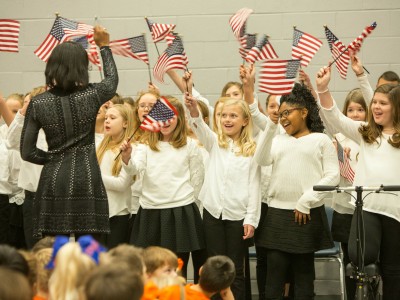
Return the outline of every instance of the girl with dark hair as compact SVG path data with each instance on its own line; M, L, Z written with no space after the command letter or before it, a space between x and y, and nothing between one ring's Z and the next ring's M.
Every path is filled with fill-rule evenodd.
M26 114L21 139L21 155L24 160L37 164L44 165L33 203L33 235L38 238L44 234L50 235L63 234L104 234L109 233L109 219L107 195L102 180L95 149L95 126L96 116L101 105L114 96L118 85L118 74L109 45L109 34L103 29L96 25L94 33L95 42L100 48L100 52L103 60L105 80L96 84L88 84L88 61L87 54L81 45L71 42L62 43L53 50L46 67L45 75L49 90L33 98L29 104ZM36 145L40 128L43 128L48 144L48 151L39 150Z
M267 199L268 209L265 219L260 221L257 243L261 246L267 248L267 266L266 299L277 299L281 297L287 273L290 269L294 277L294 297L301 299L313 299L315 274L314 265L314 252L332 247L333 245L324 205L324 199L325 195L312 190L313 185L336 185L339 181L339 172L336 151L329 137L322 133L324 129L322 122L319 116L318 107L311 93L306 87L296 84L290 94L281 97L279 112L280 122L287 134L278 134L277 124L269 119L265 130L260 137L255 156L256 161L261 165L272 165L271 176Z
M322 68L317 75L316 83L322 111L329 124L337 130L360 145L358 161L355 172L354 186L399 185L400 153L400 85L382 84L376 89L368 111L367 123L353 120L341 114L328 88L331 76L331 68ZM400 244L400 204L398 191L389 193L374 193L365 198L363 207L366 239L365 264L373 263L372 259L379 257L383 281L383 299L400 299L400 262L399 258ZM353 263L356 259L355 243L352 238L349 242L349 253Z

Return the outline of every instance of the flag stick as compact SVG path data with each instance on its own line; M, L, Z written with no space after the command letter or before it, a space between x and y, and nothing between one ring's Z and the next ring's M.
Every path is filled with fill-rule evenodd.
M148 67L148 71L149 75L150 83L152 83L152 79L151 72L150 63L149 52L148 54L148 65L147 63ZM146 41L146 34L144 33L142 33L144 37L145 43ZM146 47L146 52L147 50L147 45Z
M99 25L98 18L98 16L95 16L94 19L95 26L98 25ZM101 82L104 78L101 68L99 68L99 71L101 80Z
M158 48L156 42L155 43L153 39L153 42L155 46L158 56L160 56L160 53ZM145 17L145 18L147 25L149 24L148 21L147 17ZM151 34L151 30L149 26L148 27Z
M127 142L129 143L133 137L140 127L142 125L139 125L135 130L132 135L128 138ZM120 155L121 155L122 151L121 149L119 153L115 158L114 161L117 160Z
M346 49L342 51L338 57L334 59L334 61L329 64L328 67L329 67L339 59L348 49L348 47L346 47ZM363 66L363 69L369 74L371 73Z
M148 70L150 81L151 85L152 83L152 78L151 73L150 62L148 65Z

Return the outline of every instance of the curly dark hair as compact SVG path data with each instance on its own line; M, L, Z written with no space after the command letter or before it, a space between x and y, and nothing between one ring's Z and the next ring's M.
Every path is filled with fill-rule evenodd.
M281 104L285 102L290 105L301 108L307 108L308 112L306 120L306 125L308 129L312 132L317 132L324 133L324 126L322 121L319 115L319 108L313 96L307 87L298 83L296 83L291 93L286 95L282 95L280 102Z

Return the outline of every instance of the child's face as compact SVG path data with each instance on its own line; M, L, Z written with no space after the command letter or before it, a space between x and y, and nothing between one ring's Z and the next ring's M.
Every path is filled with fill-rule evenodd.
M299 136L303 133L305 129L307 129L305 118L306 118L305 109L289 105L285 102L281 104L279 111L280 123L285 130L287 134L297 138Z
M177 277L176 269L175 268L170 266L170 265L167 264L155 270L151 276L152 277L169 276L174 278Z
M277 95L272 95L274 96L270 96L267 107L267 115L270 115L278 112L279 108L279 105L277 101L276 100Z
M127 125L127 123L123 118L118 110L114 108L109 108L106 113L105 116L104 131L105 135L110 135L114 140L114 138L118 138L123 132Z
M221 115L223 104L222 102L219 102L215 108L215 119L214 121L218 128L220 127L220 121Z
M361 104L354 102L350 102L347 108L346 115L348 117L356 121L365 121L366 119L366 112L364 109Z
M143 94L138 103L138 107L137 109L139 120L142 122L144 118L154 106L157 100L156 96L152 94Z
M248 124L248 120L244 118L242 110L239 105L227 105L229 106L224 106L221 115L221 127L223 131L226 135L234 140L238 139L243 128Z
M388 127L393 127L393 123L392 104L389 99L387 94L380 93L375 93L374 97L371 104L371 109L375 123L382 126L383 128Z
M177 127L178 118L175 116L170 122L168 125L162 126L160 132L162 133L163 137L163 141L168 142L172 136L176 127Z
M238 86L234 85L227 89L227 90L224 96L227 97L240 100L243 98L243 94L241 90L240 90Z
M22 108L22 107L21 103L17 100L12 98L8 98L10 99L7 99L6 104L11 111L14 116L17 114L18 110Z

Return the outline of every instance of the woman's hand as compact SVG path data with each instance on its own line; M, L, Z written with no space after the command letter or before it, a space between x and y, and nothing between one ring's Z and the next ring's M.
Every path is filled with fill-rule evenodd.
M299 225L306 224L308 219L310 221L311 221L311 217L310 214L306 214L299 211L295 209L294 211L295 217L295 222L299 224Z
M126 166L127 164L128 166L129 161L131 157L132 151L132 146L130 142L131 141L125 141L120 145L121 155L122 160Z
M98 25L97 24L94 28L94 38L96 45L100 48L104 46L109 46L110 39L109 34L105 28Z
M244 233L243 237L244 241L246 239L252 238L254 236L254 232L255 230L254 226L248 224L244 224Z

